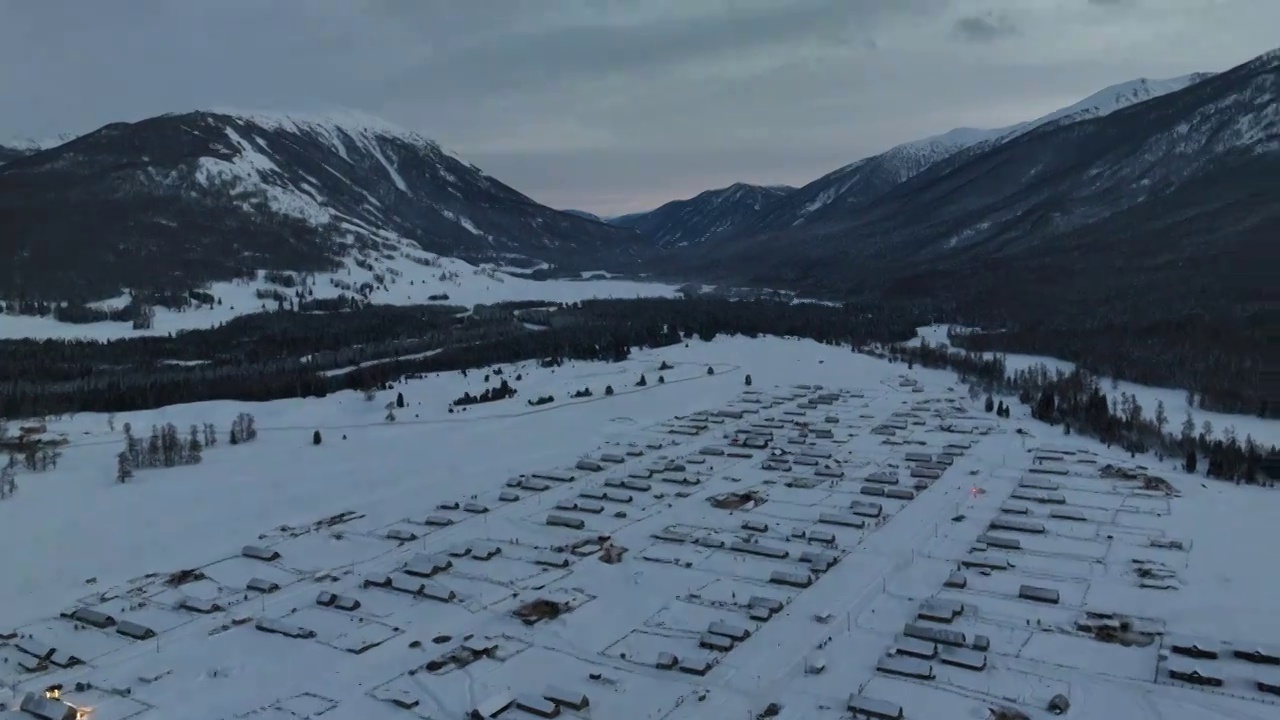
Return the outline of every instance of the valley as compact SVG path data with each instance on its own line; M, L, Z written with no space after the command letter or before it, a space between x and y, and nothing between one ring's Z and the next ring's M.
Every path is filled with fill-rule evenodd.
M3 79L16 141L0 134L0 709L0 720L929 720L1257 720L1280 717L1280 621L1275 618L1274 519L1280 511L1280 242L1280 50L1257 53L1270 5L1170 9L1130 3L935 5L790 1L763 3L514 3L499 14L478 4L319 3L303 12L192 3L147 13L15 6L0 48L20 71ZM229 109L222 100L288 105L311 112Z
M1017 408L1008 420L981 411L949 371L913 368L801 340L727 338L639 352L622 363L512 364L482 370L520 380L521 398L554 395L558 402L537 408L516 397L446 413L447 398L488 386L476 371L405 380L369 401L356 392L265 403L200 403L117 415L81 414L48 425L69 439L56 470L20 474L18 492L0 503L0 524L8 547L77 549L11 569L0 589L6 680L15 697L57 683L64 701L106 720L182 713L193 720L232 718L450 718L478 710L488 717L708 718L713 717L848 718L850 709L916 718L1004 709L1043 719L1059 695L1079 717L1261 718L1274 706L1272 667L1233 656L1280 644L1280 629L1265 610L1271 581L1255 572L1276 490L1205 480L1079 437L1064 437ZM197 465L139 470L125 483L114 482L115 458L124 424L215 423L222 438ZM228 446L226 421L246 409L256 417L253 439ZM1222 582L1235 588L1228 610L1206 611ZM406 406L389 422L381 404L398 393ZM1029 586L1053 593L1053 603L1019 599ZM1217 659L1186 658L1190 646L1215 649ZM1109 633L1120 623L1136 639L1118 644Z

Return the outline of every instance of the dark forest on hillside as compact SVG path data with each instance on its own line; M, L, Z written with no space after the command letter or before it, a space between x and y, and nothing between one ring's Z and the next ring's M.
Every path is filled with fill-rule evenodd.
M0 417L30 417L81 412L114 412L217 399L255 401L324 395L342 389L369 389L407 375L455 370L540 358L624 360L632 347L663 347L692 338L710 339L719 334L780 335L811 338L826 343L850 345L906 340L920 321L912 309L846 307L766 301L744 302L709 299L596 300L538 311L532 302L490 306L469 314L438 306L397 307L372 305L341 313L313 314L283 311L243 316L214 329L183 332L169 337L138 337L112 341L22 340L0 342Z
M20 418L93 411L114 412L217 399L257 401L322 395L344 389L369 389L408 375L463 369L533 359L621 360L635 347L662 347L693 338L709 339L721 334L793 336L857 348L906 340L924 323L965 320L919 303L848 303L839 305L699 296L687 299L594 300L570 305L529 301L478 307L473 312L442 305L406 306L367 305L340 312L272 311L239 317L216 328L108 341L0 340L0 417ZM1061 332L1050 326L1023 325L1009 331L954 336L955 345L974 350L1040 354L1073 361L1091 372L1152 385L1190 388L1201 408L1253 414L1273 413L1258 382L1264 341L1245 326L1187 322L1131 326L1095 326L1088 332Z

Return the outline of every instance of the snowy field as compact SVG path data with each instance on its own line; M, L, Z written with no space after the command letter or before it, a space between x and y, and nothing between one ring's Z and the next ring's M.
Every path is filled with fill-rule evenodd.
M518 269L471 265L462 260L405 249L403 257L379 258L372 271L353 265L336 273L316 273L313 298L330 298L353 293L334 282L356 286L373 281L375 272L389 278L388 284L371 291L368 300L373 303L400 305L436 303L471 307L476 304L526 300L545 300L551 302L572 302L601 298L676 297L676 286L606 277L575 279L535 280L520 276ZM105 340L142 335L164 335L175 331L212 328L240 315L275 309L276 302L255 297L257 290L278 290L291 297L295 290L280 287L260 279L255 281L214 283L205 290L223 302L219 305L191 307L179 312L158 308L150 331L134 331L130 322L103 322L87 324L64 323L49 317L0 315L0 339L32 338L39 339L88 339ZM102 308L119 308L129 303L128 295L92 304ZM447 300L432 298L447 295Z
M706 720L756 717L776 702L779 720L841 720L851 694L901 707L905 718L986 718L989 707L1011 706L1039 720L1055 694L1070 700L1072 718L1256 719L1280 717L1280 697L1258 690L1280 684L1280 667L1239 659L1232 652L1280 653L1272 558L1280 491L1221 483L1166 470L1028 420L1020 406L1008 420L980 413L951 373L890 364L806 340L723 338L637 354L625 363L503 366L519 396L448 414L448 401L498 382L491 368L409 381L369 402L356 393L260 404L206 403L117 416L79 414L49 428L71 440L56 470L18 475L18 494L1 502L0 701L11 707L24 693L62 682L66 702L93 708L92 718L397 720L481 717ZM214 422L225 435L198 466L142 470L126 485L113 482L124 422L143 435L152 424ZM258 439L230 447L224 432L237 412L256 415ZM397 391L407 400L394 423L383 418ZM1141 463L1169 482L1142 481ZM921 628L961 633L920 640ZM525 400L548 394L557 401L533 408ZM1181 656L1192 645L1218 659Z

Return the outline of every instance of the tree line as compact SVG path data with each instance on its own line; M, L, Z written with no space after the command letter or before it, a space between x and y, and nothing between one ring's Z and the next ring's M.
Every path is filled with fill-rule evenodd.
M1070 328L1051 321L1025 322L993 332L949 332L949 340L953 346L980 352L1002 352L1045 356L1070 361L1094 374L1151 386L1187 388L1195 405L1204 410L1280 418L1280 407L1273 407L1259 375L1265 366L1264 349L1269 346L1264 323L1245 317L1227 319L1193 316L1174 320L1139 322L1122 320L1095 323L1086 328Z
M1155 452L1160 459L1177 458L1188 472L1203 472L1205 476L1236 482L1259 482L1264 458L1279 448L1265 445L1250 436L1240 437L1233 427L1215 428L1209 420L1197 425L1188 409L1180 424L1174 425L1162 400L1153 408L1144 408L1136 396L1127 393L1107 394L1098 375L1078 366L1069 372L1042 364L1010 373L1004 357L924 343L917 346L893 348L892 357L897 360L926 367L953 370L976 391L1015 396L1031 409L1033 418L1062 429L1063 434L1078 433L1134 453Z
M632 347L664 347L697 337L708 341L720 334L793 336L846 345L900 341L912 337L922 318L910 306L883 308L761 301L747 302L707 299L593 300L566 306L547 303L486 306L483 313L464 313L439 306L400 307L372 305L347 312L322 315L284 311L243 316L212 329L185 332L163 337L133 337L114 341L22 340L0 342L0 417L29 417L85 412L120 412L209 400L265 401L284 398L321 396L340 390L373 388L408 375L456 370L535 359L626 360Z

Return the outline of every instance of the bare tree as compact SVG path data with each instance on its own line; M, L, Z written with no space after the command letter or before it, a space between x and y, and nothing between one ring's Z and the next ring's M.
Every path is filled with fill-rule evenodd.
M17 464L15 456L10 456L9 462L2 468L0 468L0 499L5 499L15 494L17 489L16 476L16 470Z
M1196 424L1190 411L1187 411L1186 415L1181 427L1181 436L1184 442L1189 442L1194 438L1196 429Z
M130 452L126 450L117 454L117 467L116 478L118 483L125 483L134 477L134 463Z

